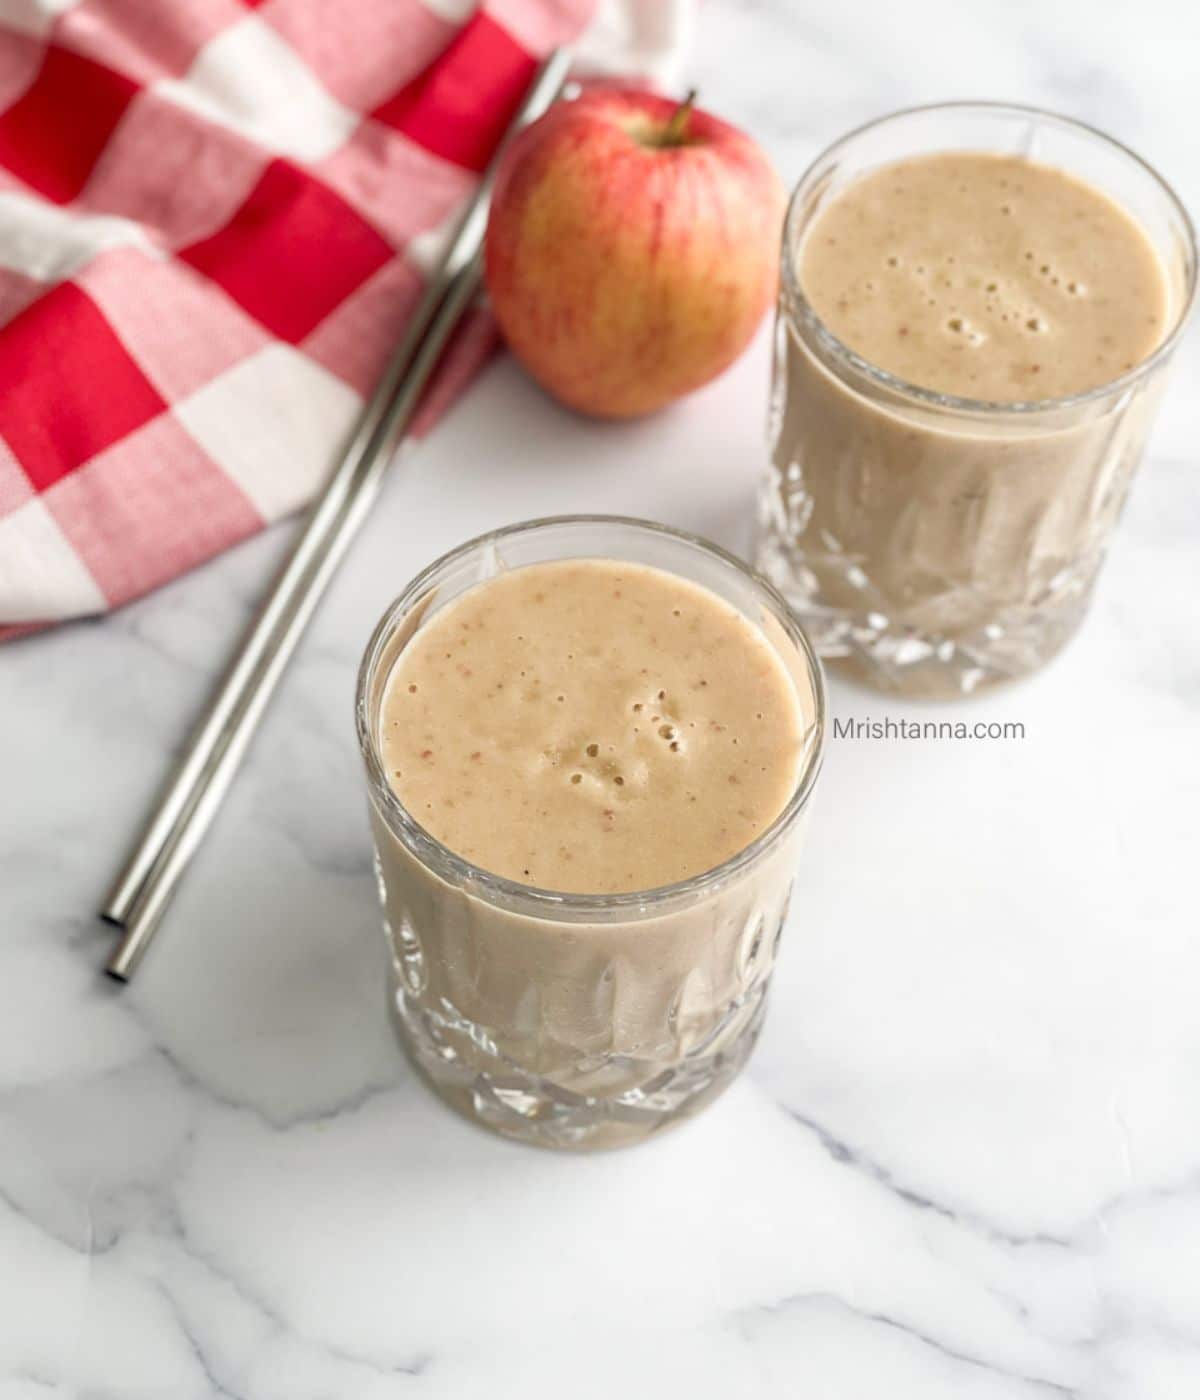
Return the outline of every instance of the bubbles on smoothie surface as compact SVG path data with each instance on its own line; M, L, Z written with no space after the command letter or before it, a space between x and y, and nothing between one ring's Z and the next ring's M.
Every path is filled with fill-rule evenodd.
M596 892L654 887L710 868L749 843L785 803L798 761L800 718L793 686L761 634L725 601L680 578L616 561L582 560L517 568L464 594L419 630L392 672L379 733L387 769L399 799L437 839L487 869L546 888Z
M966 151L919 156L868 172L839 191L817 216L799 251L800 282L818 315L841 341L869 361L908 381L940 392L1006 401L1077 393L1112 379L1153 351L1163 332L1168 301L1166 277L1156 251L1134 218L1100 191L1062 171L1019 157Z

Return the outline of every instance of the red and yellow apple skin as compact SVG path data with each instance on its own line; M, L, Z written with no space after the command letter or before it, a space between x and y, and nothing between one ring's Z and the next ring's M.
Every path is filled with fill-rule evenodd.
M648 414L707 383L733 362L747 346L775 294L785 196L780 180L760 148L739 130L702 111L645 92L600 90L557 105L517 137L502 164L493 197L486 241L486 278L494 313L510 348L535 379L560 401L584 413L618 419Z

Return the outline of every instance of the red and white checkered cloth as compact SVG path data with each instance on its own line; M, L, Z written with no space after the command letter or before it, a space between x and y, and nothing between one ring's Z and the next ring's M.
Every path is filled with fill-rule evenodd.
M651 80L667 77L688 28L688 0L285 0L0 0L0 637L120 605L300 506L321 482L421 290L422 271L521 97L538 59L555 44L576 39L591 68ZM461 333L423 415L426 422L465 384L492 344L485 317Z

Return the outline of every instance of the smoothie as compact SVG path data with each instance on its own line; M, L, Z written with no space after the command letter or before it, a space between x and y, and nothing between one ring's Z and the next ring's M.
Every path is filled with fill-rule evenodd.
M477 865L513 880L555 891L602 894L654 889L712 869L746 846L778 815L794 788L802 749L803 718L791 680L765 638L736 609L690 581L644 566L600 559L540 564L512 571L463 595L416 635L394 667L382 712L382 753L390 783L404 805L443 845Z
M1154 353L1179 315L1160 256L1140 224L1102 191L1061 169L1019 156L958 151L918 155L877 166L805 206L799 195L784 239L784 294L778 329L771 469L764 493L760 564L805 618L819 650L884 688L915 694L959 694L1033 670L1075 631L1143 446L1162 379L1152 375L1073 407L1045 403L1112 385Z
M1016 157L962 152L923 156L885 167L855 181L824 211L805 238L800 263L800 282L817 315L842 342L872 364L922 388L966 398L1010 402L1066 397L1106 384L1134 367L1158 345L1166 327L1168 292L1164 270L1150 241L1132 217L1104 194L1061 170Z
M569 557L500 570L427 613L418 604L398 622L366 669L365 722L378 767L372 807L380 882L394 971L394 1006L399 1030L415 1060L450 1103L498 1130L549 1146L588 1147L635 1141L707 1101L736 1074L754 1042L792 883L821 740L820 676L812 657L783 611L748 612L693 579L625 558ZM718 562L753 606L762 584L697 544L645 525L585 526L602 545L605 530L667 538L682 564Z

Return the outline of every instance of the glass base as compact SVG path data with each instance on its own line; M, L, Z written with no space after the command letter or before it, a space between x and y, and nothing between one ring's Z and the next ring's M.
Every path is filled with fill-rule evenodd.
M398 978L392 982L390 1009L401 1043L416 1067L439 1096L467 1118L504 1136L542 1147L570 1150L607 1149L635 1144L696 1113L720 1094L741 1070L756 1043L765 1011L766 982L760 982L731 1007L708 1040L674 1064L664 1067L661 1062L638 1062L626 1057L613 1067L628 1087L616 1095L584 1095L519 1067L498 1054L486 1029L466 1022L450 1007L435 1009L408 996ZM466 1060L459 1048L465 1036L472 1048L471 1059L487 1053L494 1061L485 1071Z
M971 695L1031 674L1052 660L1075 634L1086 615L1098 561L1083 560L1070 579L1061 579L1054 597L1037 606L1003 608L985 625L950 634L924 630L900 622L874 609L854 610L825 604L819 580L795 545L769 531L762 536L756 565L788 600L825 663L876 690L911 698L946 699Z

